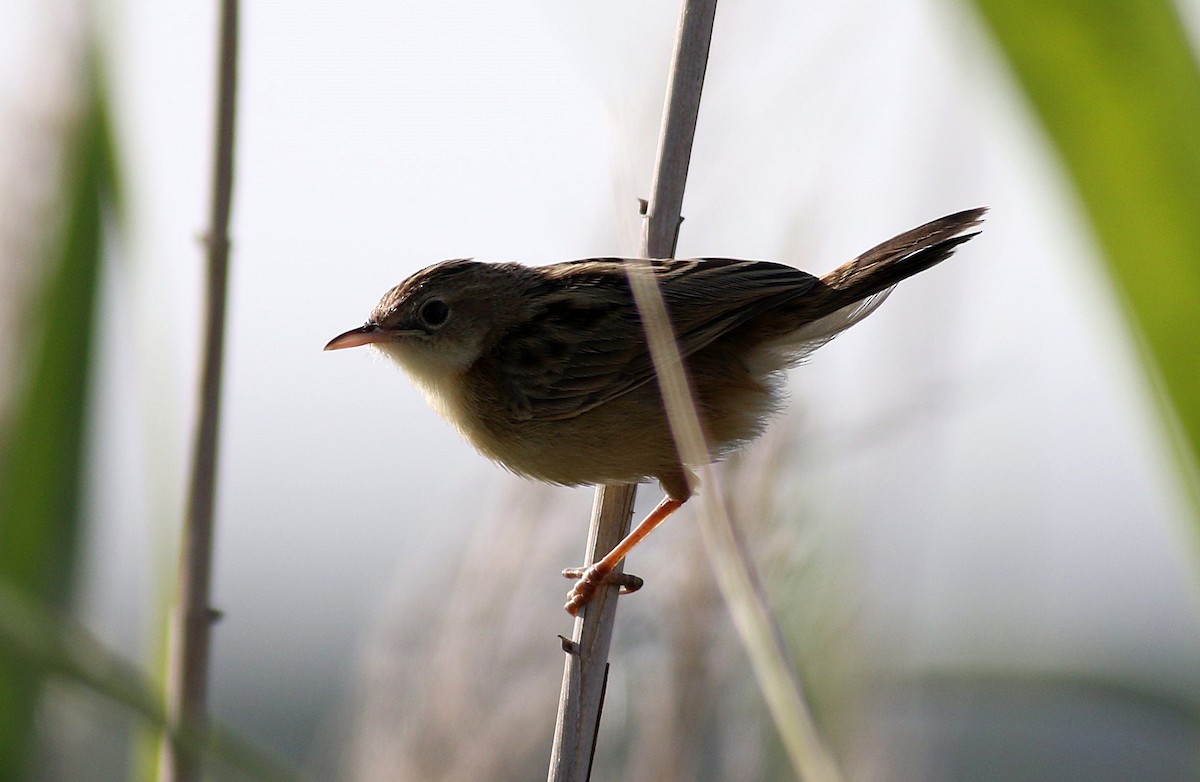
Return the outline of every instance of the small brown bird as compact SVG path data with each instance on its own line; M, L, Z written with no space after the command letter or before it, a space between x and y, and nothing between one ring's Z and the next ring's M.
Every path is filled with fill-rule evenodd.
M712 461L755 439L782 404L784 371L874 310L895 284L948 258L956 247L977 234L963 232L980 223L986 208L946 216L890 239L821 278L772 262L715 258L640 261L612 258L588 259L543 266L451 260L428 267L387 292L364 325L333 338L325 350L373 344L409 372L429 400L482 454L521 475L562 485L632 483L656 477L667 494L661 504L612 552L588 569L569 569L563 574L579 579L565 608L574 615L636 543L690 497L689 472L678 456L626 271L628 264L647 263L660 288L690 381Z

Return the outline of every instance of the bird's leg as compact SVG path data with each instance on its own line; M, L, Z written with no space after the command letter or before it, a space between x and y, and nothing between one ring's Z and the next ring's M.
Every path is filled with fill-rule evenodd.
M617 565L652 531L682 505L686 500L675 499L668 495L622 540L602 559L588 567L564 569L563 576L580 580L569 593L565 610L573 616L590 600L601 585L614 583L613 572ZM616 582L627 591L634 591L642 585L638 578L634 584Z

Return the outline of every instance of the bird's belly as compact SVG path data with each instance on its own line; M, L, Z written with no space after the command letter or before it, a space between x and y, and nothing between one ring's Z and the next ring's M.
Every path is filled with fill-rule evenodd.
M468 434L468 439L485 455L518 473L541 480L564 485L634 482L676 471L679 464L664 415L658 406L635 391L605 405L569 418L553 420L492 421L486 432Z
M680 464L656 383L649 383L587 412L565 419L515 421L499 417L459 427L463 434L481 453L517 473L540 480L566 485L637 482L648 478L669 479L680 474ZM714 415L709 400L697 399L701 421L709 444L709 457L715 460L758 436L775 404L766 386L745 385L741 390L721 389L724 412Z

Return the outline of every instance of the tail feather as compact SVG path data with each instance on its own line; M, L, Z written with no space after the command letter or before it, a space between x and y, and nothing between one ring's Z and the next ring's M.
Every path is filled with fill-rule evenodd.
M786 311L782 354L788 366L802 361L816 349L872 313L899 282L933 266L949 257L957 247L978 234L963 231L980 224L987 208L978 208L946 216L899 235L875 247L817 280L805 294L780 310Z
M819 307L809 315L819 318L885 291L905 279L927 269L948 258L958 246L976 236L978 232L963 234L965 230L980 224L987 208L977 208L953 214L928 223L889 239L822 277L819 282L824 289L819 296L810 297L811 303Z

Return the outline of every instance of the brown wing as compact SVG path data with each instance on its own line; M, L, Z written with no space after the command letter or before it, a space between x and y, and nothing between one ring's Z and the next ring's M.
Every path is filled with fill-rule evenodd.
M623 259L592 259L562 263L539 269L546 284L535 294L544 303L534 316L505 336L487 357L488 369L498 377L512 420L550 420L570 418L597 407L654 379L654 372L640 319L633 303ZM702 258L651 262L683 355L690 355L760 313L803 294L814 285L815 277L794 268L769 262Z

